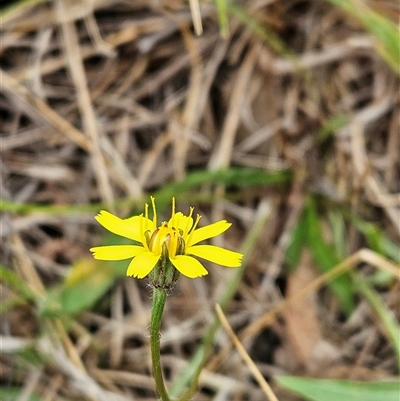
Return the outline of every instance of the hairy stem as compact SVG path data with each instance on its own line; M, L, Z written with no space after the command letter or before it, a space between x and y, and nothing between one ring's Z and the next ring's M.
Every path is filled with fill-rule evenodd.
M160 351L160 329L163 311L167 295L165 289L159 288L153 288L153 302L150 327L150 334L151 354L153 369L153 374L155 381L157 391L162 401L171 401L166 389L164 382L161 364Z

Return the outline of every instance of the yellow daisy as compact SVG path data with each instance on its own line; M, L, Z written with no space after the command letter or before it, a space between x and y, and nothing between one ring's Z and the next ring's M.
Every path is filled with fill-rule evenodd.
M202 241L220 235L232 225L224 220L199 228L197 228L201 216L197 215L196 221L192 217L194 208L190 208L188 217L179 212L175 212L175 198L172 199L172 211L170 220L158 226L155 199L151 197L153 216L152 221L148 217L148 207L146 203L144 214L126 219L121 219L103 209L95 218L103 227L113 233L132 240L142 245L118 245L94 247L90 249L95 259L104 260L117 260L132 259L127 270L127 275L142 278L148 275L157 265L164 254L178 271L189 278L195 278L209 274L204 267L194 256L228 267L237 267L241 265L242 254L212 245L196 245Z

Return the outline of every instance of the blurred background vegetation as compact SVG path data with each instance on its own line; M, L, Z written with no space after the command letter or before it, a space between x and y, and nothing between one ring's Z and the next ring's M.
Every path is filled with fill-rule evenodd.
M122 243L122 239L105 233L92 218L102 207L124 218L141 212L150 195L154 195L166 220L172 195L184 213L193 205L206 223L225 218L234 224L218 245L245 253L243 267L235 270L209 266L210 275L193 281L182 277L167 301L162 333L163 363L172 396L179 397L196 371L202 368L196 400L258 401L268 399L213 314L216 301L223 306L229 322L261 374L280 401L312 400L325 401L399 401L400 309L399 265L400 261L399 4L393 0L278 0L228 1L28 0L3 4L1 30L1 250L1 319L0 394L3 401L156 400L151 372L148 335L150 292L146 281L125 277L127 262L94 262L88 250L93 245Z

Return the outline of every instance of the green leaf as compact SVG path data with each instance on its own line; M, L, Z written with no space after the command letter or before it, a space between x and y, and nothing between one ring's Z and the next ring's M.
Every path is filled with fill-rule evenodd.
M339 380L316 379L290 376L276 376L275 379L280 386L293 392L303 397L307 400L314 401L399 401L399 381L362 382Z
M314 259L317 265L323 273L329 271L341 262L333 247L325 242L323 236L321 227L314 200L310 197L306 206L306 218L308 227L307 234L308 236L307 241ZM329 285L337 295L344 311L348 316L353 311L354 307L353 292L351 280L348 274L344 274L331 281Z
M75 264L65 282L50 289L42 301L39 306L39 311L42 316L51 317L62 315L74 315L84 310L92 307L106 292L113 284L117 278L124 275L127 267L127 261L110 263L91 259L84 259Z

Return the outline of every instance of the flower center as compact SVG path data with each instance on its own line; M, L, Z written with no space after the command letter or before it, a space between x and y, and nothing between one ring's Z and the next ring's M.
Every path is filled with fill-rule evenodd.
M148 241L148 246L150 251L157 255L161 255L163 252L168 254L169 257L172 258L179 254L184 254L185 247L185 243L183 238L180 232L174 227L169 227L168 222L163 222L160 227L155 230Z

